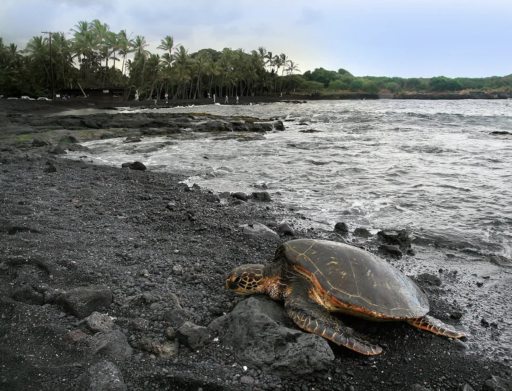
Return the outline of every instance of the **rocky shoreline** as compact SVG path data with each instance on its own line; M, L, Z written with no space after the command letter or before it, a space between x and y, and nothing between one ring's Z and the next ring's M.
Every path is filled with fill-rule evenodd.
M0 291L0 390L301 390L512 390L510 365L468 354L466 344L422 332L402 323L372 323L354 319L345 321L384 348L382 355L367 358L295 328L280 304L261 297L243 298L224 290L225 273L241 263L270 262L277 245L292 238L304 237L352 240L342 223L329 232L311 230L300 216L290 215L259 189L252 194L218 194L182 184L180 176L143 170L101 166L59 158L68 150L87 151L79 142L101 137L148 137L155 135L184 138L189 133L213 133L247 140L283 126L279 121L192 115L131 114L41 117L59 110L42 102L32 106L0 105ZM435 276L415 276L431 300L433 315L454 324L470 310L453 305L449 292ZM406 237L394 244L392 235L383 234L365 239L365 246L372 251L388 247L387 257L401 245L402 253L411 251Z

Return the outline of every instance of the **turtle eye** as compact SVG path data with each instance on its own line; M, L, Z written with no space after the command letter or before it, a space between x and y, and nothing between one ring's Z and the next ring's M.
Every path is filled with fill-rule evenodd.
M237 291L239 290L241 286L240 281L241 283L241 278L239 277L237 277L233 279L228 279L226 282L226 288L230 290Z

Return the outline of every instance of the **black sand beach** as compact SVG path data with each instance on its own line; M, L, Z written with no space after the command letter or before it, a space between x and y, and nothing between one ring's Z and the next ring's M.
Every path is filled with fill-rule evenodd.
M270 201L216 194L179 183L183 178L170 174L93 165L86 160L72 161L61 157L66 149L81 150L80 141L96 138L179 134L180 124L195 125L194 117L124 116L124 123L137 122L137 126L105 129L101 126L111 120L105 116L82 118L60 117L61 124L43 115L90 105L86 102L29 102L0 100L0 341L0 390L421 390L512 390L510 367L503 362L468 353L465 343L422 332L404 323L373 323L348 318L346 322L384 348L382 355L367 357L298 330L287 317L281 304L262 298L245 298L226 291L224 285L226 273L238 264L270 262L277 246L288 239L305 237L344 240L340 233L310 230L306 221ZM427 278L417 280L431 300L432 314L457 326L458 319L472 309L454 307L449 292ZM239 130L251 135L265 131L263 124ZM211 117L211 121L232 124L236 120ZM378 239L370 237L367 248L374 251ZM287 231L283 221L294 229Z

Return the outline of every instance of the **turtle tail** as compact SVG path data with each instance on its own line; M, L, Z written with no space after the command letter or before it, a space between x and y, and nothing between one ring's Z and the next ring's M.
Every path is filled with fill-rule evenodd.
M426 316L410 319L406 321L414 327L429 331L436 334L452 338L461 338L467 335L459 331L450 325L446 324L439 320L430 316L424 315Z

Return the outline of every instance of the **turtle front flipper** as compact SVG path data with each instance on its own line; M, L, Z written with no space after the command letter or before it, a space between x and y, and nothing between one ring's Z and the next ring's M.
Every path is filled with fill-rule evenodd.
M446 324L439 320L430 316L425 315L425 316L418 318L414 318L406 321L411 325L421 329L429 331L436 334L445 336L453 338L461 338L466 336L466 334L462 333L450 325Z
M303 295L299 294L293 294L285 300L285 307L289 315L300 328L325 338L339 345L341 345L358 352L367 355L375 355L382 353L382 348L376 345L371 344L363 339L352 329L343 324L340 320L331 315L319 305Z

